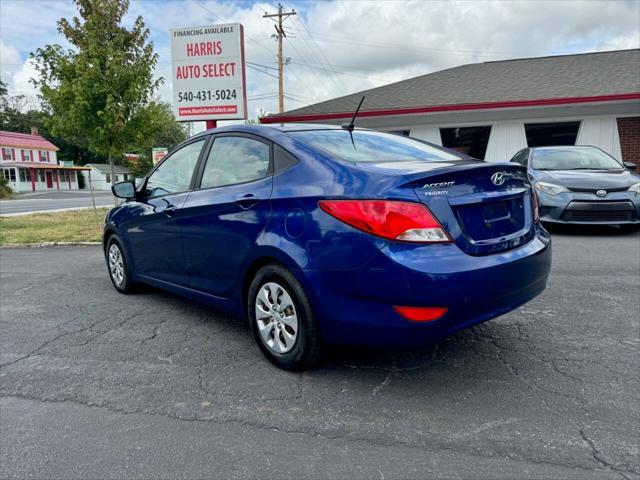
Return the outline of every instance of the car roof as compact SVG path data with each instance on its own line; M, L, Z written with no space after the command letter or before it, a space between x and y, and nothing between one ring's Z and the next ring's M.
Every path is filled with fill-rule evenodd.
M528 147L529 149L534 150L542 150L565 149L590 149L599 148L589 145L557 145L555 146L548 146L532 147Z
M207 130L194 135L194 137L215 133L235 132L257 133L255 134L270 132L287 132L307 130L334 130L342 128L337 125L315 124L305 124L287 123L285 124L234 124Z

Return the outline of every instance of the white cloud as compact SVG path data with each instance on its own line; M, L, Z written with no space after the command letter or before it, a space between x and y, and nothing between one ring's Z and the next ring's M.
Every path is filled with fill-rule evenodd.
M284 53L292 61L285 69L285 93L291 97L284 101L287 109L453 66L482 61L579 52L640 47L640 4L637 0L609 2L568 0L551 2L525 1L331 1L310 3L293 0L282 0L286 9L296 8L298 15L285 21L289 37L285 40ZM276 44L271 37L274 32L273 22L261 16L265 11L274 12L277 8L277 2L240 2L209 0L160 1L134 1L127 19L130 24L137 15L143 16L160 57L156 73L166 78L158 94L164 99L171 100L170 57L168 45L168 29L176 27L238 21L245 25L246 61L275 68ZM56 20L77 14L71 2L51 1L41 3L4 0L0 3L0 24L3 42L3 55L19 65L10 71L12 88L28 88L26 81L32 68L25 61L29 52L46 43L65 43L56 30ZM247 76L249 97L264 93L273 94L277 91L277 79L248 67ZM255 115L261 109L277 111L277 98L273 96L249 101L249 111ZM28 27L22 19L29 18Z
M23 60L15 47L7 44L0 38L0 78L7 84L10 95L21 95L25 97L24 107L33 108L38 106L38 102L34 88L30 81L31 78L36 76L36 71L31 59Z
M16 94L30 96L34 96L35 91L31 82L31 78L37 78L38 75L33 60L27 59L13 75L12 82L12 91Z

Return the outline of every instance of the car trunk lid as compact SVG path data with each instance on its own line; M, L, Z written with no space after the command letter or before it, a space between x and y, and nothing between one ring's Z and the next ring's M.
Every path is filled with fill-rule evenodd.
M532 191L524 168L514 164L478 162L466 162L435 169L428 169L423 172L414 171L405 175L420 201L426 205L437 217L459 247L469 255L485 255L511 249L529 241L534 235L533 221Z

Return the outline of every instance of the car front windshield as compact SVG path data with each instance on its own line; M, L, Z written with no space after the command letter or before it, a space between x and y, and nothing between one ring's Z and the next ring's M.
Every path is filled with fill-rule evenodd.
M556 149L546 149L534 150L532 158L532 167L537 170L604 170L619 169L623 168L621 164L601 150L594 148L560 148Z
M406 137L378 132L358 130L351 132L343 129L335 130L317 130L295 131L290 133L313 146L326 151L339 159L351 162L387 162L392 161L396 162L407 161L447 161L460 159L460 157L439 148Z

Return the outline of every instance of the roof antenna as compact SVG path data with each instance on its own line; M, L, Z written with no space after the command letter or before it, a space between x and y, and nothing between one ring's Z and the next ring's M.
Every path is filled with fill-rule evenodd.
M354 122L359 112L361 106L365 98L365 96L364 95L361 99L359 104L350 122L351 123L346 123L341 125L341 129L342 128L350 132L352 132L355 128Z

